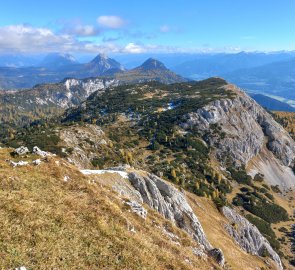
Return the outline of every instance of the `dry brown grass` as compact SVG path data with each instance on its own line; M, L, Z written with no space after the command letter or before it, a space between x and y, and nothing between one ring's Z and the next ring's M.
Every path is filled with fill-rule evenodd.
M274 111L273 114L274 112L275 119L279 121L290 134L294 140L295 136L295 113L293 112L286 112Z
M52 158L37 167L30 166L18 168L11 168L5 160L10 158L8 149L0 149L0 269L11 269L23 265L30 269L210 269L215 265L210 261L205 261L192 254L192 247L197 245L186 234L165 220L155 212L150 210L146 221L131 212L116 195L106 187L89 183L86 177L72 166L56 158ZM167 227L180 238L180 246L176 244L163 235L161 227ZM127 229L130 224L135 227L136 233L132 233ZM63 181L65 175L71 177L68 182Z

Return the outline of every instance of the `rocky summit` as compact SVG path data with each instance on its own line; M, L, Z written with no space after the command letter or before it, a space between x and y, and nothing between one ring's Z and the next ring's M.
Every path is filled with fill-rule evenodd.
M152 70L154 69L167 70L167 69L164 64L156 59L152 58L150 58L146 60L142 65L137 68L137 69L142 70Z

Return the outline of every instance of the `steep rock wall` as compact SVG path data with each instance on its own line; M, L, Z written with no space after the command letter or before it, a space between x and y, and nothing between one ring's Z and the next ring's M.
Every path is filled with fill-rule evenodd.
M273 119L271 115L267 112L250 97L234 85L228 85L223 89L226 91L231 91L235 93L236 97L232 99L225 99L217 100L202 108L188 114L184 116L184 122L180 125L185 129L189 129L196 126L200 132L205 136L208 143L216 148L216 155L223 164L227 155L238 165L246 165L266 147L273 155L273 158L277 159L282 166L293 166L295 154L295 143L287 132ZM217 126L218 131L214 133L208 134L208 131L213 125ZM295 186L295 175L292 180L291 186Z

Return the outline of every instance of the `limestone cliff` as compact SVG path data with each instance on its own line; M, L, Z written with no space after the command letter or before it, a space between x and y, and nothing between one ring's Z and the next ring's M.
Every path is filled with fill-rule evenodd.
M224 163L228 157L235 162L237 166L244 165L252 165L251 169L263 174L267 173L269 166L264 169L251 161L257 156L263 152L273 160L277 167L277 171L290 170L288 167L293 166L293 162L295 155L295 143L287 132L273 119L271 115L240 89L233 85L228 85L224 87L224 91L230 91L236 94L236 97L232 99L219 99L199 109L184 116L184 120L181 126L187 130L193 127L197 127L200 132L205 136L208 143L216 148L216 154L221 163ZM287 187L295 186L295 178L293 174L288 174L288 177L283 175L282 179L272 179L272 183ZM217 130L216 133L207 134L207 131L215 125ZM279 173L276 177L282 177Z

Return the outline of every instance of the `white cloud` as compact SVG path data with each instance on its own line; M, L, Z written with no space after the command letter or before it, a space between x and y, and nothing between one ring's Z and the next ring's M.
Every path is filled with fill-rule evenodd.
M92 27L83 26L82 28L76 27L74 32L73 30L71 35L63 32L55 33L50 29L46 28L38 28L28 25L10 25L8 26L0 27L0 53L33 53L62 52L96 53L141 53L149 51L157 48L150 45L140 45L131 42L126 45L121 45L111 42L103 42L99 43L88 41L81 41L75 37L78 31L82 35L91 35L94 31Z
M97 20L98 24L104 27L115 29L121 28L122 27L126 24L125 20L118 16L101 16L97 18Z
M147 51L147 50L148 49L143 46L133 43L128 43L130 44L127 44L123 50L126 53L136 54L139 53L143 53Z
M146 53L155 53L159 52L163 53L186 52L194 53L195 52L236 52L241 50L241 48L232 47L212 48L210 46L197 48L195 47L189 48L185 48L170 46L163 46L155 44L147 44L137 43L132 40L136 39L132 36L128 37L130 41L123 44L115 39L114 40L101 38L102 41L89 41L81 40L76 36L90 36L95 33L96 29L91 26L83 25L80 27L78 23L72 33L72 34L61 32L56 33L50 29L42 27L35 27L28 25L10 25L0 27L0 54L15 53L37 53L60 52L73 53L77 52L82 53L107 53L127 53L131 54Z
M0 51L22 51L27 52L38 49L42 51L47 48L52 47L57 45L62 45L67 46L73 42L72 38L67 35L55 35L50 29L44 28L35 28L31 26L25 25L10 25L8 26L0 27Z
M29 25L10 25L8 26L0 27L0 53L12 53L16 52L27 53L31 53L56 52L56 51L63 52L72 52L76 51L87 52L98 52L101 50L107 50L108 46L102 45L98 45L91 42L77 40L74 36L67 34L62 33L58 34L47 28L36 28ZM93 29L87 27L79 30L80 32L86 34L90 34Z

